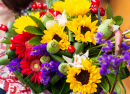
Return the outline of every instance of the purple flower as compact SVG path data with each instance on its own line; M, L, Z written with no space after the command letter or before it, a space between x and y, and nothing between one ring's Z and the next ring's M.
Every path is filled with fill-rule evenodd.
M100 94L104 94L104 93L103 89L100 93Z
M49 54L49 52L47 52L47 47L46 49L47 43L42 43L44 44L40 44L34 47L33 48L33 52L32 50L31 55L36 55L34 56L41 55L44 56L42 55L48 56Z
M113 91L113 94L117 94L116 91Z
M96 43L99 44L104 44L105 43L105 39L102 39L101 35L102 37L103 33L101 32L97 32L96 38L97 36Z
M130 48L128 44L127 46L125 42L124 43L123 41L121 46L124 51L130 50L128 49Z
M20 63L21 59L16 58L12 60L7 66L8 67L10 72L15 71L20 71Z
M109 40L105 43L107 43L107 45L102 47L102 52L103 50L106 54L109 50L110 52L113 46L113 43Z

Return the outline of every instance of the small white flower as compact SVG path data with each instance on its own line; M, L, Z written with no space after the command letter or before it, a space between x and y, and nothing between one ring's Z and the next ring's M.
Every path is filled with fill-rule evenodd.
M46 22L46 27L47 31L48 29L49 28L55 24L56 23L58 22L54 20L50 20Z
M70 66L75 67L83 67L81 63L81 59L82 57L84 61L87 57L88 58L89 53L88 49L87 52L81 56L80 55L76 55L75 53L74 58L74 62L72 62L72 59L68 57L64 56L62 56Z
M65 23L67 22L67 18L65 14L65 10L62 14L61 16L60 14L55 17L55 21L56 19L58 21L58 25L63 25L61 26L65 27Z

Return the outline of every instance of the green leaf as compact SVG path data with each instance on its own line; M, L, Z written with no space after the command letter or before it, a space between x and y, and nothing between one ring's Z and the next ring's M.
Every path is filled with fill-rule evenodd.
M36 36L34 37L29 40L29 44L36 45L41 44L40 40L41 42L41 36Z
M16 36L18 34L14 31L13 27L14 29L13 24L13 22L8 22L7 27L8 27L8 31L6 32L5 33L4 39L5 38L2 42L1 40L1 43L11 44L10 39L12 37Z
M7 55L3 56L0 58L0 65L8 65L10 62L10 60L9 60Z
M59 51L55 54L62 57L62 55L64 55L68 57L72 58L72 53L68 52L68 50L61 50Z
M55 60L57 62L63 63L65 61L62 57L55 55L50 54L51 58Z
M69 93L70 94L69 90L70 92L70 84L65 82L64 87L63 86L61 94L67 94L68 91Z
M74 42L74 38L72 33L67 27L68 39L69 37L69 42Z
M60 80L59 80L56 84L51 86L52 90L52 94L65 94L65 92L62 93L62 91L64 88L66 81L67 80L62 79Z
M28 26L24 28L26 31L32 34L39 35L43 35L43 33L41 29L37 27L33 26Z
M23 78L23 74L22 76L21 72L17 71L13 71L13 72L15 75L20 81L24 86L26 84Z
M107 5L106 13L107 15L107 19L109 19L113 17L113 12L111 7L109 6L111 5Z
M43 32L45 29L45 28L43 24L40 20L33 16L29 16L38 26Z
M51 85L49 84L48 83L45 87L43 84L37 84L39 83L34 84L36 83L30 81L31 78L33 74L31 74L24 79L24 80L27 85L33 90L34 94L38 94L45 90L46 89Z
M51 7L53 4L53 2L63 1L65 0L46 0L47 6L47 8L51 8Z
M123 68L123 69L119 71L118 78L119 76L121 80L126 78L130 76L130 73L127 67Z
M112 18L116 23L114 24L117 25L121 25L123 23L123 19L122 16L116 16Z
M101 24L101 18L100 13L100 9L98 7L98 20Z
M50 83L53 85L58 81L61 79L57 74L54 74L51 76Z
M84 53L84 43L81 43L75 42L73 45L75 49L75 53L74 51L73 55L77 54Z
M111 88L113 84L115 79L115 74L110 74L106 75L109 81ZM115 86L114 91L118 92L116 93L119 94L121 93L121 89L118 83L118 81Z
M101 83L99 83L100 87L107 92L109 92L109 85L105 78L102 76Z

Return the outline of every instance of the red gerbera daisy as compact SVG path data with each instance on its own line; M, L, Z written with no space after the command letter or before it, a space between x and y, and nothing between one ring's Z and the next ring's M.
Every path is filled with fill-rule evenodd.
M39 85L40 84L41 76L40 77L41 73L41 70L40 72L41 68L41 65L40 58L35 56L32 56L30 60L26 59L28 60L25 59L20 62L20 66L22 69L21 73L24 75L28 75L32 73L33 73L33 76L31 78L31 83L33 80L35 84L37 81Z
M23 34L18 34L18 35L14 37L14 43L18 44L16 46L16 53L18 56L18 58L25 57L25 59L30 59L31 56L30 53L32 50L33 45L29 44L28 42L31 38L35 36L36 35L31 34L27 32L24 32L23 30Z

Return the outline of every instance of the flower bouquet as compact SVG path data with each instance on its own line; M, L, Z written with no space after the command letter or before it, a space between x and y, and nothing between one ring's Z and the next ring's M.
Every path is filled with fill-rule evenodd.
M8 64L7 66L17 77L23 84L28 86L32 89L35 94L38 94L47 89L49 91L53 94L100 94L98 93L105 94L109 93L112 94L120 94L121 90L119 84L124 88L124 94L126 93L125 87L121 80L126 78L130 75L129 71L127 67L130 63L129 64L130 57L129 48L129 38L126 36L130 33L130 29L123 33L120 30L119 26L122 24L123 20L121 16L117 16L113 17L112 8L108 5L106 9L106 17L105 14L105 10L99 6L101 2L98 0L91 0L91 2L86 0L66 0L64 1L60 1L54 2L52 6L48 3L47 5L52 7L41 14L40 12L31 13L26 16L17 17L14 23L10 22L7 24L8 30L6 30L5 39L1 42L7 44L7 48L6 55L0 59L0 64Z

